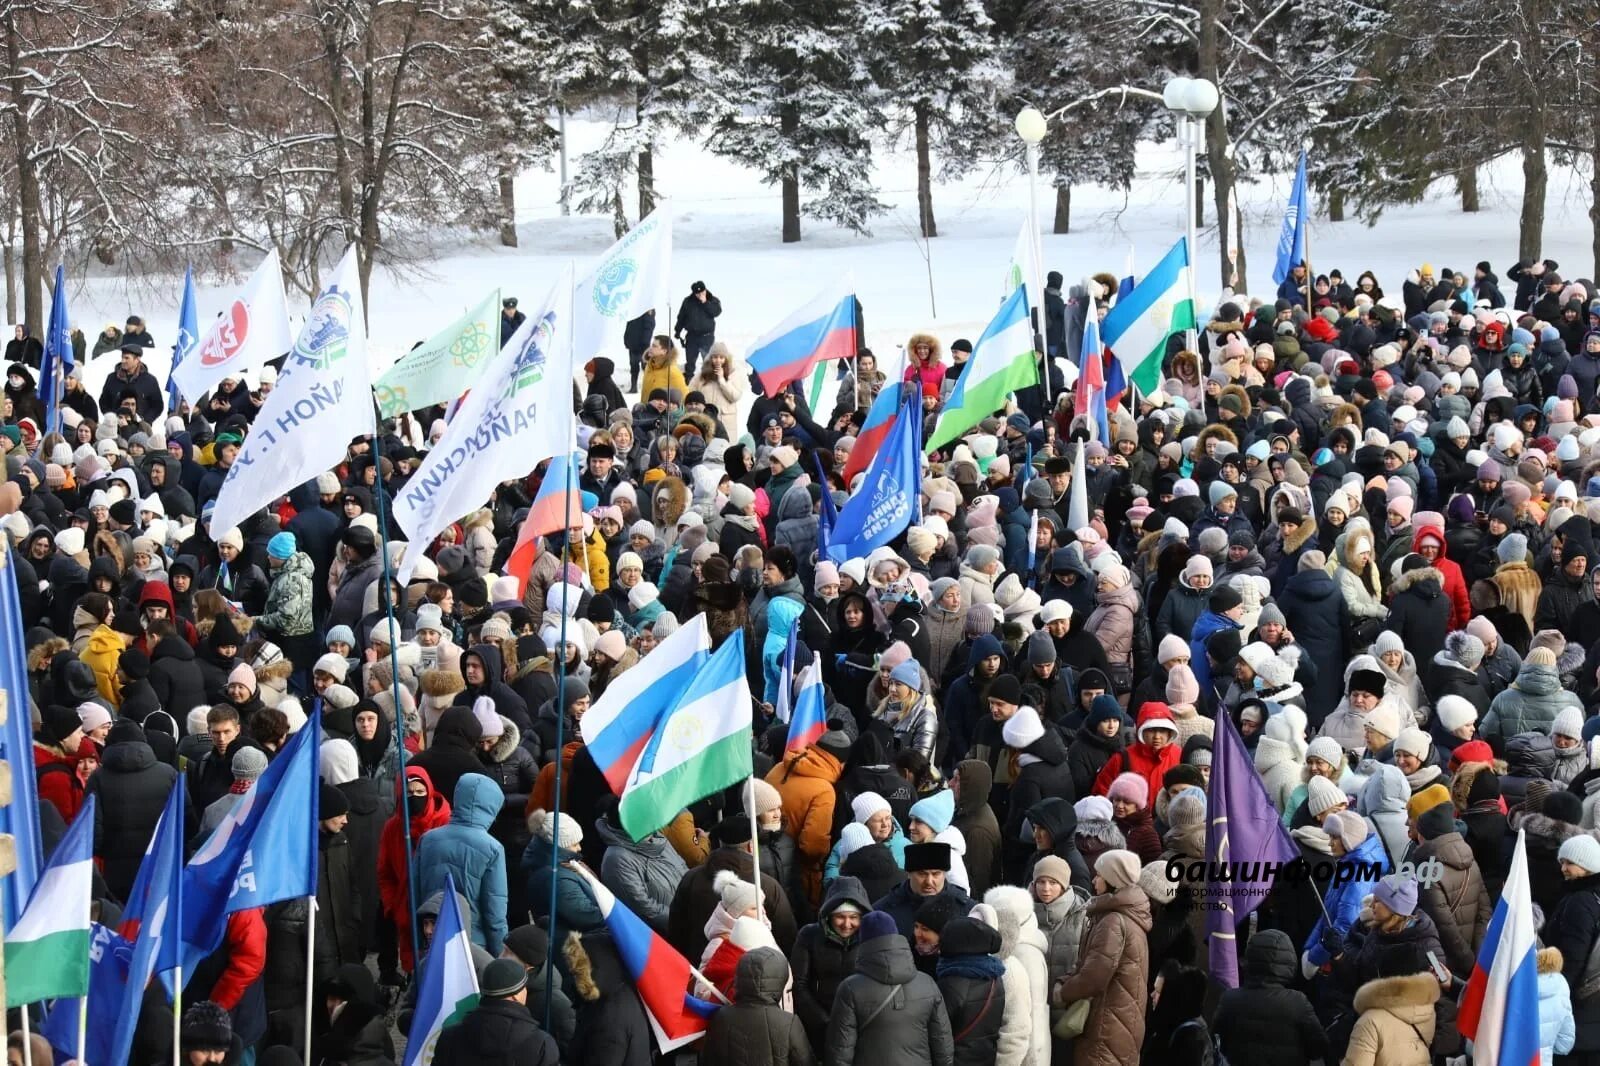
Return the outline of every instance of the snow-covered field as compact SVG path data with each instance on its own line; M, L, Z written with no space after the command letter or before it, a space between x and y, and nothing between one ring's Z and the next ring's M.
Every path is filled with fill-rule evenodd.
M868 345L887 351L917 329L930 329L946 341L979 335L1001 296L1002 279L1029 201L1026 176L1014 170L985 170L934 188L940 237L925 243L915 235L914 157L907 151L880 151L876 181L892 212L876 220L872 237L862 237L807 219L802 244L781 245L778 190L763 185L756 173L689 143L677 143L657 152L658 188L671 199L675 220L674 302L699 278L724 302L718 335L739 350L826 283L849 271L865 309ZM375 275L369 313L374 364L386 365L427 334L447 324L492 287L536 301L569 260L580 269L611 242L610 220L602 217L560 217L556 175L529 172L518 181L520 249L503 249L490 237L442 250L424 277ZM1392 289L1406 271L1423 261L1464 270L1487 258L1501 275L1516 256L1520 161L1509 159L1482 174L1483 212L1469 216L1458 211L1449 182L1440 182L1426 203L1388 212L1375 228L1358 221L1313 222L1311 255L1318 272L1338 265L1349 279L1369 267ZM1149 145L1143 153L1139 176L1128 195L1097 188L1074 189L1072 235L1042 237L1045 265L1072 278L1102 270L1121 273L1130 253L1142 274L1183 231L1182 157L1172 145ZM91 337L103 324L141 312L162 349L170 349L182 277L131 286L124 278L95 274L71 282L71 318ZM1591 274L1586 176L1553 170L1544 250L1573 275ZM1248 219L1245 242L1253 290L1270 294L1272 258L1289 175L1245 185L1238 197ZM1215 300L1216 233L1201 232L1197 275L1202 306ZM598 143L604 132L596 122L569 122L572 156ZM202 284L199 315L203 326L229 295L227 286ZM1048 232L1054 192L1040 182L1041 227ZM658 313L664 329L675 312L676 302Z

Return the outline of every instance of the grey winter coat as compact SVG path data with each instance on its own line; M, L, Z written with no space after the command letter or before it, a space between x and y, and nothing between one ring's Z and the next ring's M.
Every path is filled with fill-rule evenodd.
M687 865L660 832L653 833L636 843L612 823L608 816L596 820L595 827L606 847L599 872L601 880L617 897L658 932L665 934L672 901L679 883L687 872Z
M1556 668L1524 662L1515 682L1494 698L1478 730L1479 736L1494 743L1491 738L1507 739L1520 733L1533 732L1548 734L1556 716L1567 706L1577 707L1580 714L1584 713L1582 702L1575 694L1563 688Z
M825 1060L832 1066L954 1066L954 1042L944 1001L933 978L917 970L908 942L899 935L880 936L861 945L857 958L857 972L840 985L829 1020Z
M1048 944L1047 963L1050 989L1076 969L1087 916L1087 906L1090 896L1084 888L1075 885L1067 887L1066 891L1049 905L1035 901L1035 916ZM1052 999L1050 1003L1050 1020L1052 1029L1065 1012L1065 1007L1056 1003Z

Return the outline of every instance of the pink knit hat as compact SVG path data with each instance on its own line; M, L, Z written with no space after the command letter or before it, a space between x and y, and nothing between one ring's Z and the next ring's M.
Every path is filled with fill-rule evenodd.
M1141 809L1147 807L1149 796L1149 784L1143 776L1133 773L1122 773L1114 780L1109 789L1109 797L1113 802L1120 800L1134 804Z

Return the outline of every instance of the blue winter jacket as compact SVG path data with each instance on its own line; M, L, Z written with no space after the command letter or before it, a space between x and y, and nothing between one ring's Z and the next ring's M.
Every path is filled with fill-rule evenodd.
M1561 955L1554 949L1540 949L1537 956L1538 970L1537 980L1541 1066L1552 1066L1554 1055L1566 1055L1571 1052L1575 1042L1576 1033L1570 988L1557 961Z
M507 881L506 858L503 846L488 831L503 806L503 792L491 778L471 772L460 778L455 791L450 822L424 834L416 854L418 877L417 898L423 899L445 888L447 874L453 876L456 888L471 904L473 921L470 930L471 940L497 957L507 934Z
M1209 609L1197 619L1192 628L1190 644L1191 656L1190 666L1197 679L1202 694L1210 693L1212 681L1210 664L1206 654L1206 640L1217 631L1242 628L1238 623Z
M1359 917L1362 903L1373 891L1379 879L1364 868L1369 864L1375 864L1386 874L1391 868L1381 837L1376 833L1370 833L1355 850L1336 860L1338 865L1361 864L1357 878L1339 884L1340 878L1336 875L1324 898L1327 914L1332 917L1336 930L1345 935ZM1308 961L1319 967L1332 961L1320 942L1320 937L1327 924L1327 918L1319 917L1308 938L1304 950Z
M556 921L562 936L569 931L581 933L592 932L604 927L605 921L589 883L582 874L564 864L583 859L580 853L557 849L552 863L552 843L535 833L524 851L521 863L526 880L534 917L544 926L551 910L551 877L554 870Z

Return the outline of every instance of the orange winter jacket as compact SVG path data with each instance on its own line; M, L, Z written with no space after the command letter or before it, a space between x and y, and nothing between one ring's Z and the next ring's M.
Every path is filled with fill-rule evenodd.
M820 903L822 870L831 848L836 783L842 774L843 765L839 759L818 747L813 746L787 757L770 771L765 780L778 789L782 801L783 829L795 842L806 891L814 904Z

